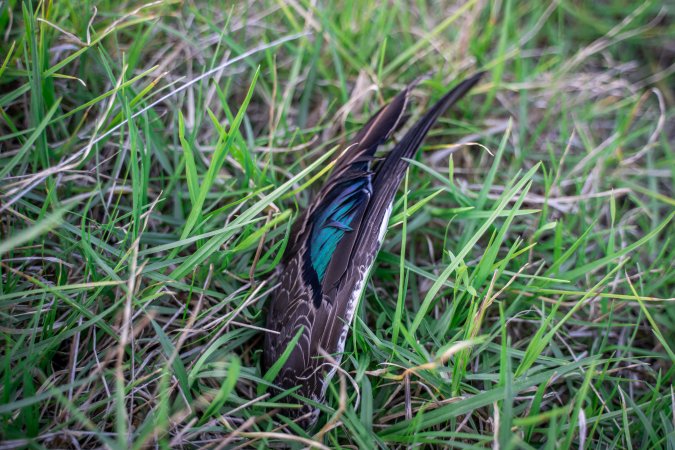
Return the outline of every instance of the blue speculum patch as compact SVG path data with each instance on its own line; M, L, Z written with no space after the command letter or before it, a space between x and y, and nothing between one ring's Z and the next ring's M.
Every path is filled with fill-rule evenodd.
M343 183L335 187L336 194L330 195L327 204L315 212L316 216L310 241L310 255L312 267L316 274L320 284L323 280L326 270L333 256L337 246L346 233L352 231L352 222L359 212L361 204L370 197L370 181L368 177Z

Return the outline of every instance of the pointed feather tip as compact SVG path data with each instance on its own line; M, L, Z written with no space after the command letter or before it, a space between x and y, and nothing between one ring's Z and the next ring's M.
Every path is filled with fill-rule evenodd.
M423 118L417 123L427 122L427 127L432 125L438 117L446 110L451 107L465 96L481 79L486 72L481 71L474 74L468 78L462 81L443 95L444 96L428 110Z
M412 91L416 86L420 84L420 83L429 79L434 75L434 72L435 71L431 70L417 77L410 82L408 84L405 89L408 91Z
M467 79L466 81L473 81L475 80L474 84L478 82L487 72L488 71L480 71L478 72L477 72L468 78Z
M443 113L466 95L470 89L474 87L480 80L485 72L478 72L461 82L451 89L439 100L428 109L425 113L407 132L404 136L388 155L378 170L378 174L376 177L376 183L383 177L382 173L388 174L386 179L381 183L391 183L397 186L408 163L402 160L412 157L418 149L430 128Z
M486 71L480 71L467 78L462 81L455 87L448 92L444 97L452 97L455 99L453 102L460 99L462 97L479 82L486 73Z
M436 71L431 70L419 76L412 81L408 83L404 90L408 94L417 86L424 81L431 79ZM461 82L457 87L461 85L466 85L468 90L480 81L483 76L488 72L485 71L480 71L475 73Z
M468 84L470 88L476 85L483 77L487 72L485 71L480 71L467 78L464 82Z

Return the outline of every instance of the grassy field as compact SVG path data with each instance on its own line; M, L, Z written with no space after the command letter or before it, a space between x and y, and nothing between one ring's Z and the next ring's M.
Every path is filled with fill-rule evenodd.
M312 0L219 2L22 1L0 0L0 448L305 448L603 448L674 449L675 271L674 264L675 10L656 1L448 2L330 2ZM488 71L482 83L435 127L411 166L397 197L384 244L350 330L341 372L332 381L316 429L304 430L278 413L287 402L260 369L265 306L293 219L320 185L335 153L380 105L420 74L432 73L416 90L410 111L414 118L462 77L478 70Z

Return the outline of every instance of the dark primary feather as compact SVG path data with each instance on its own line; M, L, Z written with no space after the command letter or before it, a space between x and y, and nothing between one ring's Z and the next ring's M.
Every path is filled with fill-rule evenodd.
M335 369L321 354L326 352L339 362L356 304L381 243L393 200L408 165L404 159L413 157L430 128L442 113L460 99L479 81L481 74L477 74L461 83L437 102L409 130L403 138L379 164L374 164L374 153L401 125L412 85L407 87L370 119L343 153L322 189L294 225L279 279L279 287L272 296L267 318L268 333L264 337L263 370L269 369L284 351L295 335L302 329L300 339L277 376L275 384L286 389L299 385L298 394L319 402L323 399L326 383ZM299 411L303 413L313 410L306 405Z

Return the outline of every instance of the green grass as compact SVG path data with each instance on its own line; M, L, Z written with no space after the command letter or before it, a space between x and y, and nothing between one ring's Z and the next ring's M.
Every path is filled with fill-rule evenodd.
M675 90L673 11L655 1L626 7L626 1L490 2L341 2L340 8L306 0L256 2L162 1L153 3L101 1L8 2L0 4L0 448L264 448L283 445L364 448L654 448L675 449L674 393L675 326L673 245ZM260 369L265 307L293 220L323 180L335 152L381 104L418 75L432 73L417 89L411 111L415 117L459 79L476 70L489 71L481 85L439 122L413 162L397 198L385 242L351 328L341 372L331 382L317 428L306 431L278 413L287 402Z

